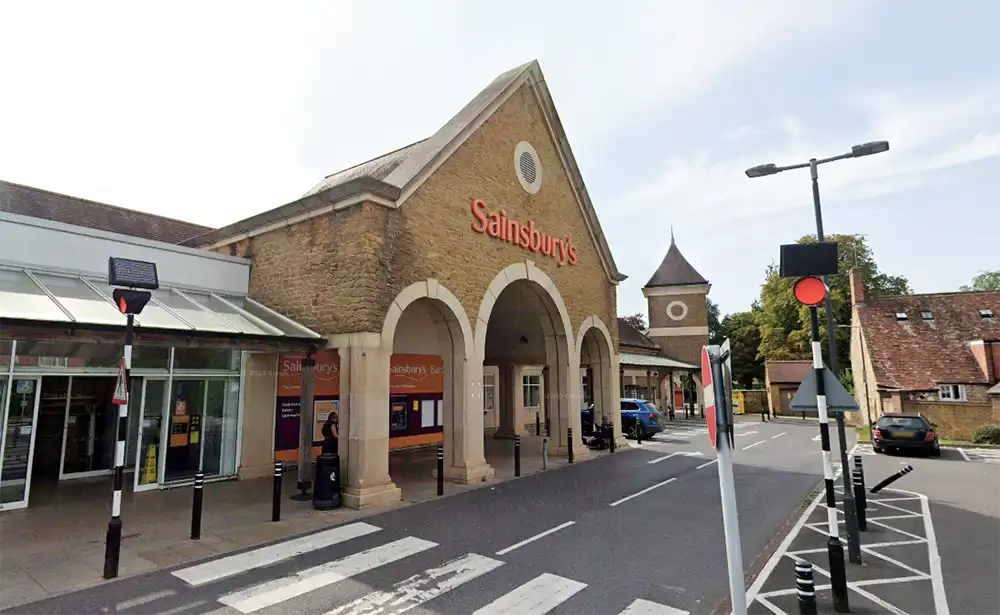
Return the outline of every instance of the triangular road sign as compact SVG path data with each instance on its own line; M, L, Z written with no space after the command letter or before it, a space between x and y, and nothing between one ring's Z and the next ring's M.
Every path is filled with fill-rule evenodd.
M118 405L126 405L128 402L128 397L125 365L124 360L120 360L119 369L113 396L112 403Z
M829 368L824 367L824 385L828 411L832 413L839 412L859 412L859 407L852 396L843 386ZM810 370L796 392L790 404L792 411L818 413L816 402L816 381L815 370Z

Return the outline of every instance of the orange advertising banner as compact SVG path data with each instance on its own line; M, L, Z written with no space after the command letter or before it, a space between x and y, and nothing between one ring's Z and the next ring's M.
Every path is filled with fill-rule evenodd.
M314 396L339 396L340 372L340 363L339 352L335 349L327 349L312 355L316 362L314 374ZM279 355L277 397L301 397L301 362L305 354Z
M440 356L432 355L393 353L390 362L390 394L409 394L442 393L444 388L443 373L443 361Z

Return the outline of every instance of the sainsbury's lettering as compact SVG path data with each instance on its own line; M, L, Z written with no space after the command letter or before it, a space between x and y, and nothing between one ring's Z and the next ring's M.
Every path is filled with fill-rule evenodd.
M476 220L471 226L474 232L485 234L528 250L551 257L557 261L559 266L567 264L574 265L578 262L576 246L572 245L572 238L568 236L564 239L556 238L546 233L536 230L534 221L530 220L525 224L513 219L507 218L504 209L492 213L484 201L474 198L471 203L471 212Z

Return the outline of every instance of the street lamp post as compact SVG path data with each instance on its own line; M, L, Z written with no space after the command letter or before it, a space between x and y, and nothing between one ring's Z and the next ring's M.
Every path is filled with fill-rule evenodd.
M773 163L748 168L745 172L750 179L767 176L790 170L809 168L811 177L814 212L818 239L821 243L825 241L818 181L818 165L850 158L857 158L889 151L889 141L875 141L853 146L850 152L823 159L812 158L807 162L781 167ZM846 449L846 430L843 412L837 412L836 416L844 485L844 509L848 540L848 550L850 561L856 564L861 564L860 538ZM825 297L826 325L828 341L830 369L839 376L839 372L831 296L828 292ZM824 275L823 282L828 285L828 276Z

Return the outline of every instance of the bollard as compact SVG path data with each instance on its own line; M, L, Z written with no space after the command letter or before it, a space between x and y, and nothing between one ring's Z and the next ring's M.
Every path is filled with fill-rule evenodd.
M860 496L856 495L856 505L862 510L867 510L867 501L863 467L863 461L861 455L854 455L854 461L855 469L858 474L861 486L860 492Z
M573 452L573 437L572 430L571 426L568 430L568 446L567 450L568 454L568 463L574 463Z
M281 511L282 476L283 464L279 461L274 461L274 479L272 505L272 522L276 522L280 521Z
M810 562L800 559L796 559L795 564L796 585L798 598L799 612L802 615L817 615L817 606L815 596L815 589L813 577L813 566Z
M536 411L535 430L535 435L540 437L541 433L540 413Z
M546 416L545 423L545 435L551 437L550 424L550 418Z
M548 469L548 437L543 438L542 445L542 457L543 471Z
M444 454L443 445L438 445L437 452L437 495L441 497L444 493Z
M193 503L191 523L191 540L200 540L202 510L203 506L203 497L204 475L201 471L195 474L194 484Z
M879 483L870 490L870 493L877 493L890 484L901 478L913 470L912 466L907 465L901 470L888 477Z
M515 477L520 477L521 473L521 440L519 435L515 436L514 443L514 473Z
M859 470L856 467L852 472L853 491L855 496L855 504L858 527L859 531L867 531L866 512L866 508L864 489Z
M640 417L636 417L635 431L636 437L636 443L641 445L642 439L641 441L643 427Z
M609 447L609 452L614 455L616 448L613 423L607 423L607 428Z

